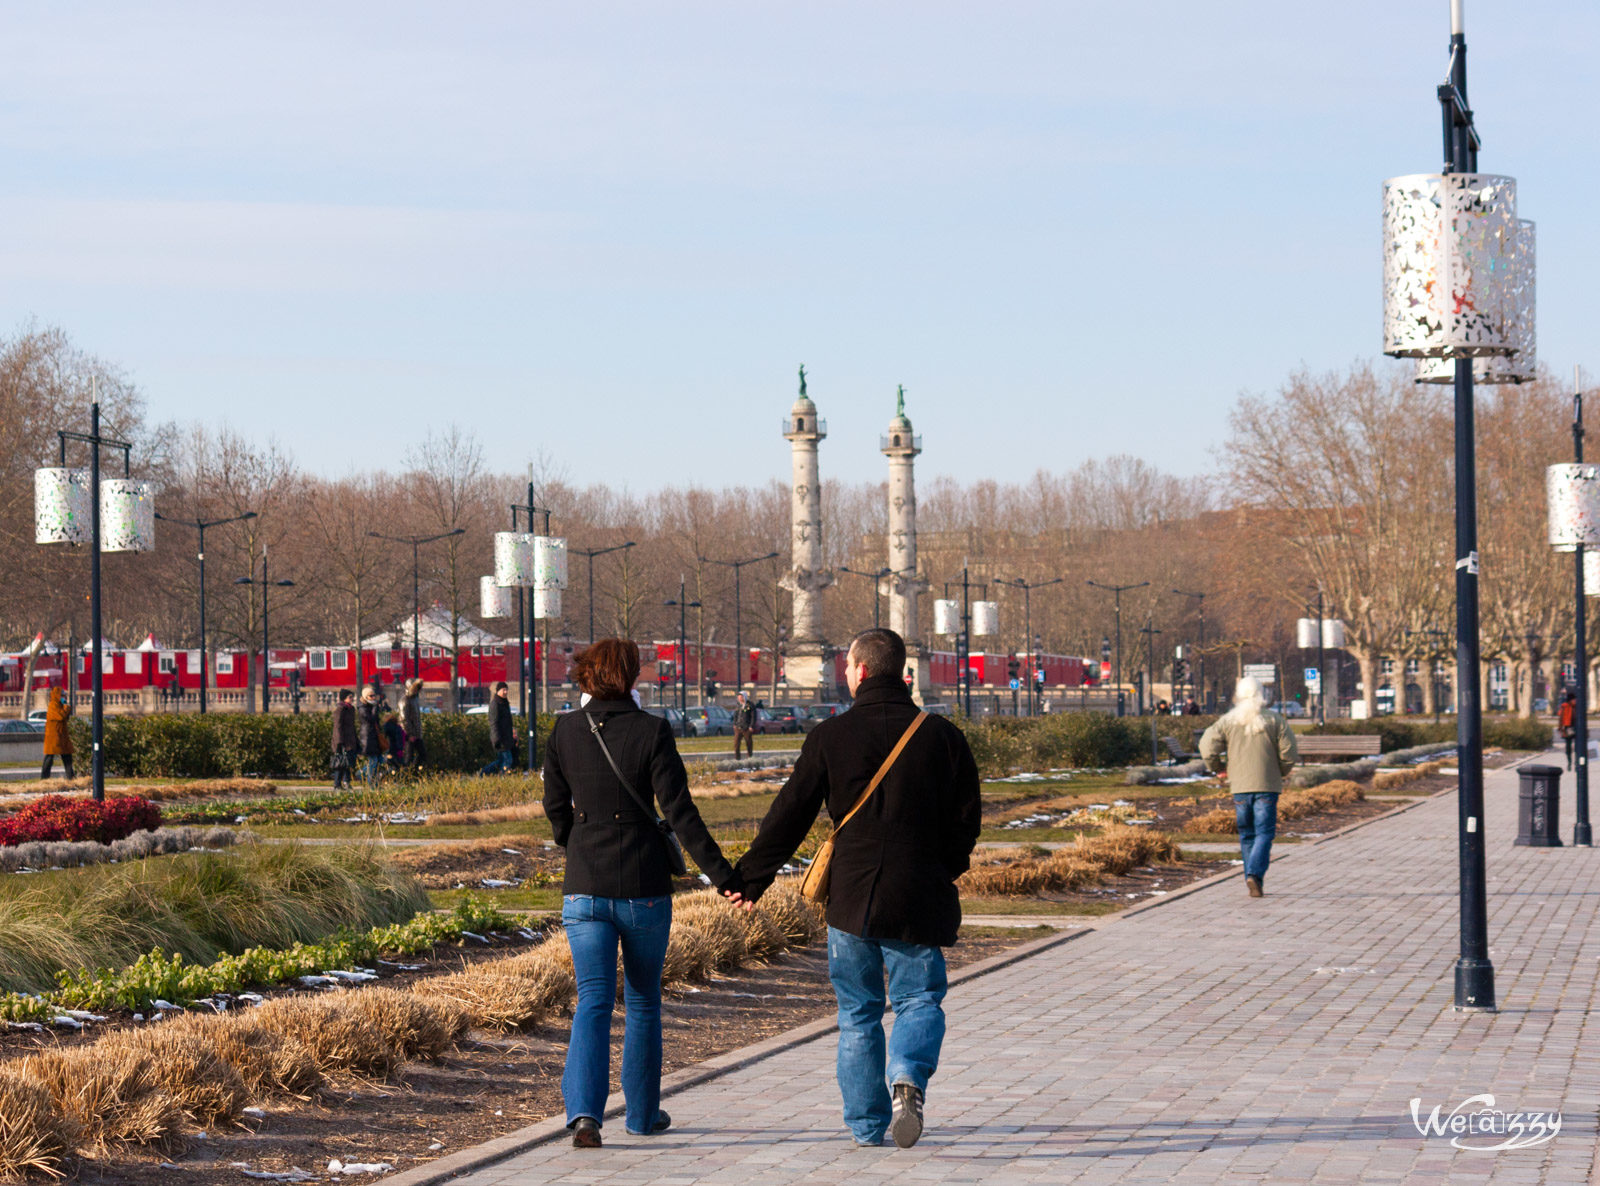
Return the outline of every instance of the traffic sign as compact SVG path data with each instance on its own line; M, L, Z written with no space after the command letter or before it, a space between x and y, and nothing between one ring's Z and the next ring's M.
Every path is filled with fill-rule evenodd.
M1010 681L1010 686L1011 690L1019 690L1021 685L1020 679L1016 678L1012 678Z
M1245 664L1244 669L1245 677L1254 679L1260 684L1276 684L1276 668L1275 664Z
M1320 681L1320 672L1318 668L1312 667L1307 667L1304 671L1304 678L1307 683L1316 683Z

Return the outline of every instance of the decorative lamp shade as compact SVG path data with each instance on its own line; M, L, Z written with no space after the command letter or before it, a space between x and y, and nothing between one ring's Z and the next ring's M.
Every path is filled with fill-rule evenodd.
M971 631L974 636L982 636L999 634L998 604L993 601L976 601L971 604Z
M480 616L486 619L505 618L512 616L512 594L510 589L496 585L493 575L485 575L480 578Z
M1388 179L1384 185L1384 352L1395 356L1428 358L1508 354L1517 347L1510 339L1520 285L1515 180L1504 175L1460 174L1417 174Z
M1296 646L1301 649L1310 649L1318 646L1318 619L1301 618L1297 620L1296 637Z
M102 478L100 486L101 552L146 552L154 549L155 520L153 484L147 481L121 478Z
M1586 550L1583 555L1584 569L1583 577L1585 594L1591 597L1600 596L1600 550Z
M494 538L494 584L504 587L526 587L534 584L534 536L528 533L510 532L496 532Z
M1346 625L1342 620L1334 619L1322 619L1323 647L1328 648L1343 649L1346 645Z
M960 633L960 616L958 603L951 599L936 599L933 606L934 616L933 633L940 635L955 635Z
M540 587L536 586L533 591L533 615L536 620L559 619L562 615L562 594L560 589L555 587Z
M546 589L564 589L567 585L567 567L568 553L566 539L559 537L535 536L533 542L534 546L533 567L535 588Z
M1574 551L1580 545L1587 547L1600 546L1600 467L1587 464L1564 463L1547 466L1547 494L1549 543L1556 551Z
M1536 324L1536 230L1533 220L1520 220L1516 248L1516 259L1507 324L1507 336L1515 351L1509 355L1480 357L1473 360L1474 385L1518 384L1531 381L1537 377ZM1415 381L1420 384L1452 384L1455 378L1454 359L1440 357L1418 359Z
M1340 649L1346 645L1345 623L1341 620L1329 618L1321 618L1321 646L1330 649ZM1297 646L1305 650L1318 647L1318 618L1302 618L1297 620Z
M40 544L60 543L81 544L91 540L91 508L89 496L89 474L87 470L67 468L42 468L35 471L35 500L36 542Z

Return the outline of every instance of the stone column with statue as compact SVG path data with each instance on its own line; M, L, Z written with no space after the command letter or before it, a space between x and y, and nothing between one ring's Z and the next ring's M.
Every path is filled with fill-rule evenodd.
M792 595L792 632L784 667L788 687L812 696L832 691L832 672L826 670L822 618L821 592L833 583L833 573L824 568L819 460L819 443L826 435L826 424L818 417L815 403L808 397L804 365L799 368L799 393L784 423L783 437L790 442L792 465L791 513L791 565L779 584Z

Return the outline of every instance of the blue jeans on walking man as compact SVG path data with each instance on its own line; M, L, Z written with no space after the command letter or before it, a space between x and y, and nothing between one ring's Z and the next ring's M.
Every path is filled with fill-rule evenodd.
M1236 820L1245 875L1262 880L1268 868L1272 843L1276 833L1278 793L1245 793L1233 795L1236 808Z
M498 750L494 759L479 771L480 776L496 773L508 772L515 768L516 760L516 750Z
M843 1117L857 1144L880 1144L891 1119L891 1087L897 1083L909 1083L924 1092L936 1068L946 1027L942 1003L947 989L946 967L942 948L898 941L868 939L828 927L829 974L837 997L839 1030L837 1076L843 1099ZM887 997L896 1015L886 1044L882 1021Z
M661 983L672 913L670 896L647 898L614 898L567 894L563 900L563 921L573 957L578 996L562 1083L568 1126L585 1116L603 1124L610 1077L610 1030L615 1001L617 951L622 950L626 1012L621 1081L626 1103L625 1128L632 1134L650 1133L659 1113L662 1055Z

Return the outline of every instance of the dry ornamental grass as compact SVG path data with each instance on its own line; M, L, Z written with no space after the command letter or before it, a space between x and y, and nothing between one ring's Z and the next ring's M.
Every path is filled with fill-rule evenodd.
M0 1069L0 1178L13 1179L32 1174L43 1174L58 1178L65 1176L61 1165L73 1154L78 1138L77 1128L65 1114L57 1109L48 1091L41 1085L13 1072Z
M1095 838L1080 836L1076 844L1053 851L1024 847L988 851L976 857L971 868L957 883L963 893L979 896L1024 896L1075 889L1153 862L1171 862L1178 859L1178 848L1167 836L1147 829L1114 825Z
M1365 793L1360 784L1347 780L1334 780L1306 790L1285 792L1279 796L1278 817L1280 822L1312 816L1335 808L1364 801ZM1192 818L1185 826L1185 831L1202 834L1237 833L1236 811L1231 807L1222 807Z

